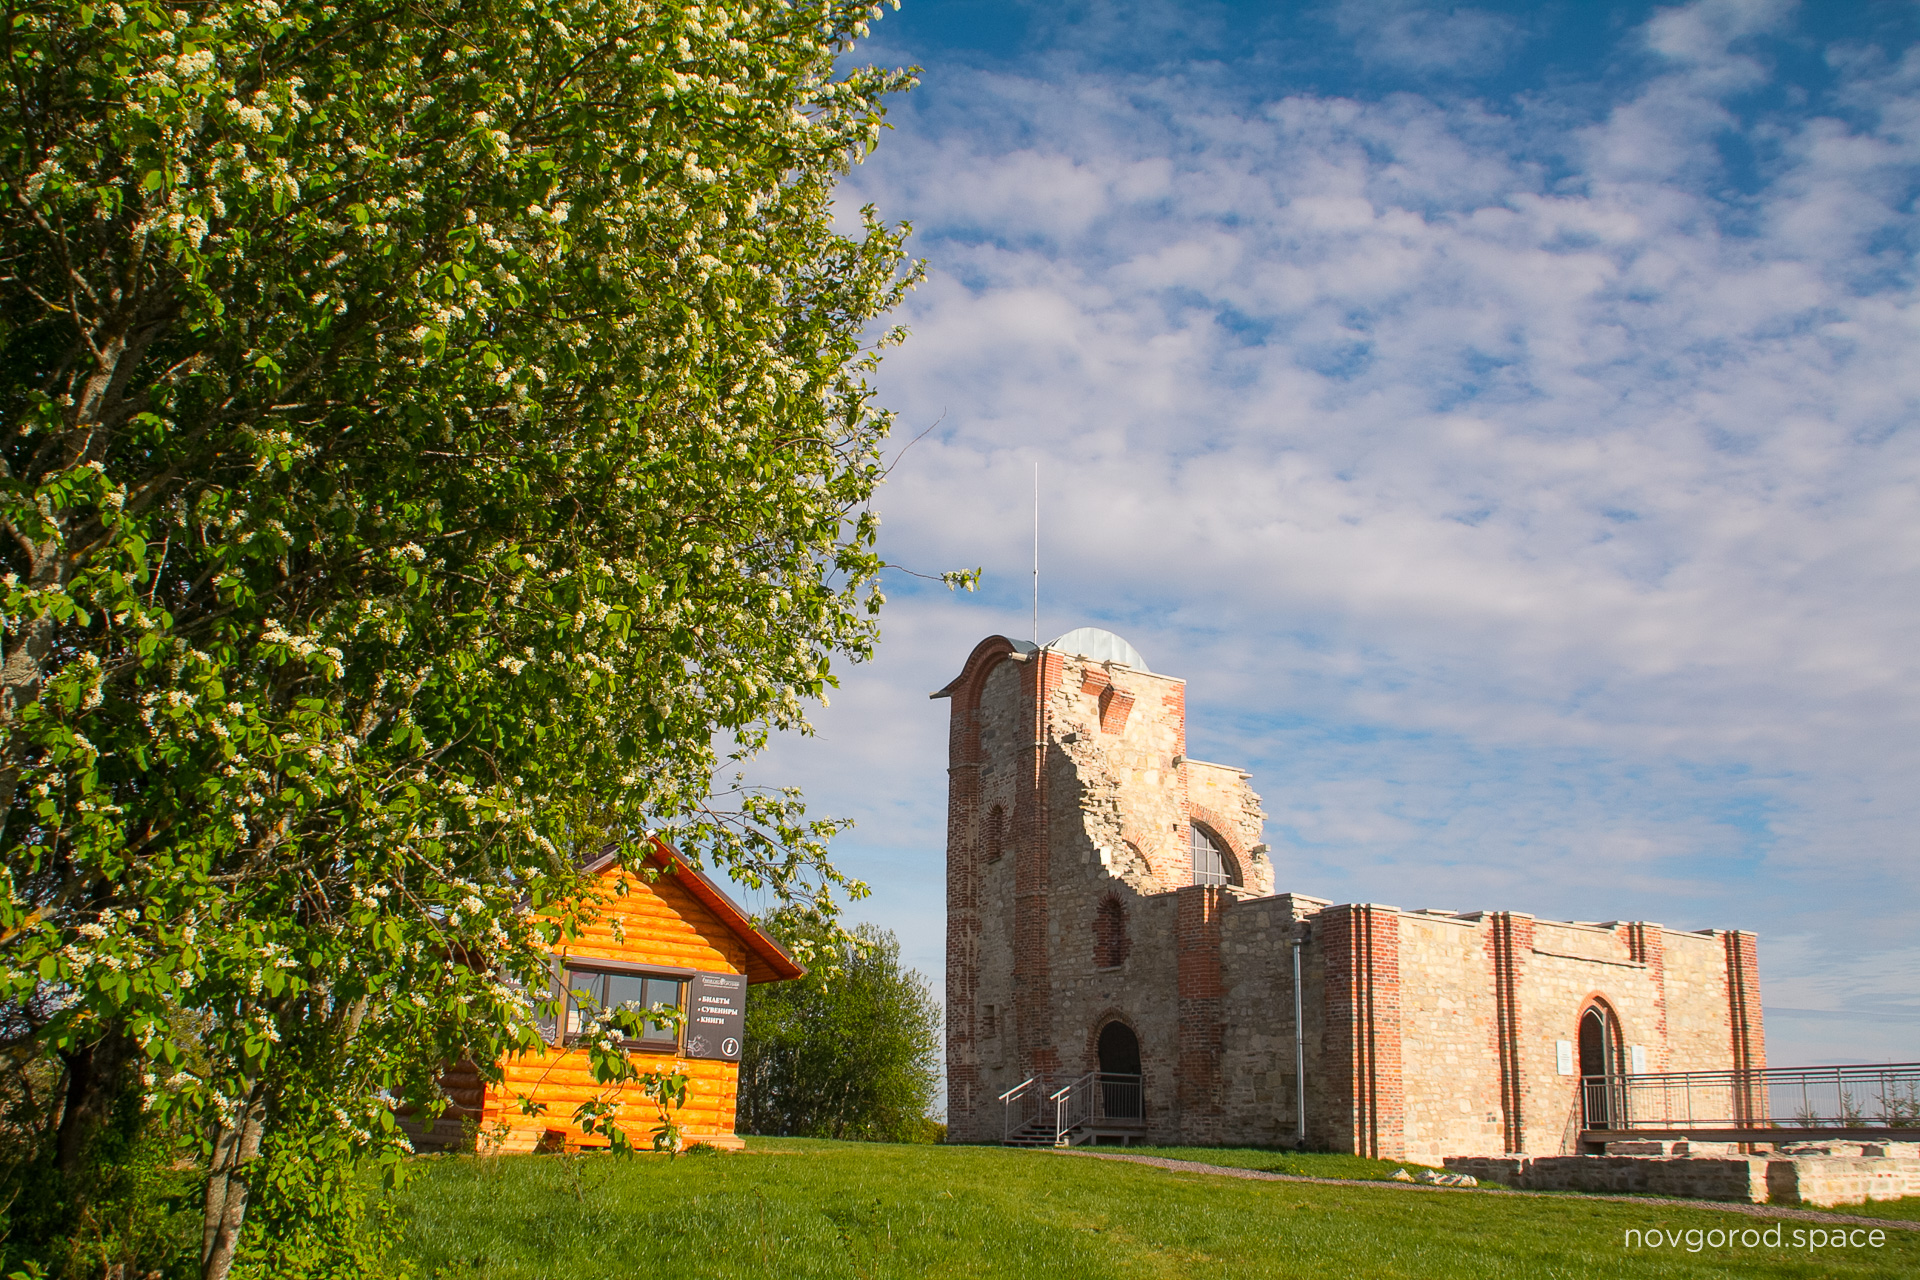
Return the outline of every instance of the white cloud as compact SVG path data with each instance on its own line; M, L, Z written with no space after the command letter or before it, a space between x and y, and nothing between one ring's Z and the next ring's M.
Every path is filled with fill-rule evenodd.
M1486 72L1500 65L1526 38L1524 26L1509 16L1471 7L1427 8L1397 0L1343 0L1331 14L1339 33L1353 40L1365 60L1416 71Z
M1920 828L1920 450L1910 187L1920 150L1920 71L1858 49L1835 51L1847 120L1803 112L1741 125L1721 101L1771 73L1746 42L1789 21L1786 6L1711 2L1658 14L1641 35L1659 67L1601 120L1573 125L1532 106L1509 116L1420 98L1241 100L1177 78L949 73L942 104L895 115L900 131L852 181L856 197L916 223L934 271L905 314L916 336L884 366L879 386L910 434L942 418L883 493L890 555L920 568L987 564L986 600L898 593L879 662L858 672L825 718L826 742L778 754L824 807L864 818L846 848L887 877L916 962L937 974L944 793L944 704L925 702L982 634L1024 634L1030 464L1044 464L1047 633L1094 621L1125 632L1158 669L1188 676L1195 753L1254 766L1284 878L1303 891L1360 898L1761 929L1768 993L1874 968L1920 978L1908 943ZM1744 128L1766 156L1759 189L1730 195L1716 138Z
M1788 0L1697 0L1693 3L1658 11L1647 23L1644 29L1647 46L1667 58L1696 66L1719 67L1739 57L1731 48L1743 38L1779 29L1798 6Z

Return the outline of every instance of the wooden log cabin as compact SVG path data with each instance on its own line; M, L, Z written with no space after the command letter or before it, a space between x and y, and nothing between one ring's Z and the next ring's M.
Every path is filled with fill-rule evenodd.
M625 869L616 855L604 855L585 870L613 881L597 919L554 954L554 995L565 997L559 1018L543 1024L547 1047L504 1060L499 1083L488 1082L470 1062L453 1067L441 1080L452 1104L431 1128L405 1124L418 1150L469 1148L477 1140L487 1149L508 1153L607 1146L605 1136L583 1133L572 1118L577 1105L600 1094L584 1051L568 1046L585 1009L617 1007L630 1000L649 1010L662 1002L683 1009L680 1028L648 1026L649 1036L629 1045L641 1070L680 1068L689 1077L685 1105L674 1114L686 1142L736 1149L743 1145L734 1128L747 985L801 977L804 970L718 887L667 845L657 841L641 875ZM658 1118L653 1106L628 1085L617 1121L635 1146L646 1150ZM523 1097L544 1105L544 1113L530 1116L520 1104Z

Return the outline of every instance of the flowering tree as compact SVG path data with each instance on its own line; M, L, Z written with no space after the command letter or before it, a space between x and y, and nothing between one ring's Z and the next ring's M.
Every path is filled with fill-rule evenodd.
M88 1214L84 1168L127 1099L206 1131L206 1276L224 1276L241 1247L248 1195L271 1181L276 1151L296 1182L356 1154L396 1150L390 1102L430 1099L435 1065L457 1055L488 1063L535 1035L531 982L582 893L567 838L569 797L592 794L636 843L649 833L829 915L840 879L792 793L716 792L714 778L831 685L830 660L868 654L880 602L870 498L888 418L868 404L869 326L912 281L896 230L867 212L851 235L829 219L834 175L877 140L884 96L910 83L905 73L835 67L877 11L841 0L359 0L158 4L12 0L1 35L11 82L0 116L0 530L5 530L0 679L0 987L19 1039L65 1082L41 1160L69 1215Z

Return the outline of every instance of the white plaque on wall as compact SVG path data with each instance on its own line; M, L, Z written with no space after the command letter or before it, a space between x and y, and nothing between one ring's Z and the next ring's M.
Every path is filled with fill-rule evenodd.
M1630 1049L1630 1070L1632 1074L1638 1075L1646 1073L1646 1050L1644 1045L1632 1045Z
M1573 1046L1571 1041L1563 1040L1555 1041L1556 1052L1557 1072L1561 1075L1574 1075L1574 1067Z

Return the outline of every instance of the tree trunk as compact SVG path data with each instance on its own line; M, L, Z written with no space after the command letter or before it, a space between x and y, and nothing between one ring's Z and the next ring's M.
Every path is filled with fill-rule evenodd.
M202 1280L225 1280L234 1262L250 1189L243 1175L246 1166L254 1162L259 1156L265 1116L264 1085L257 1083L248 1090L236 1125L223 1125L216 1134L207 1187L203 1226Z
M111 1025L100 1038L76 1051L61 1054L67 1070L66 1097L56 1136L56 1169L74 1196L84 1196L82 1178L99 1135L108 1123L138 1049L133 1040L119 1025Z

